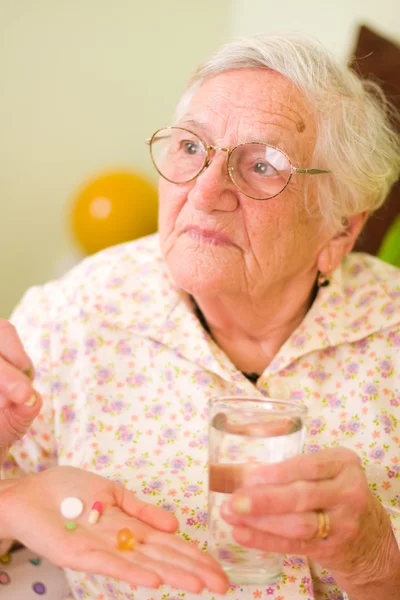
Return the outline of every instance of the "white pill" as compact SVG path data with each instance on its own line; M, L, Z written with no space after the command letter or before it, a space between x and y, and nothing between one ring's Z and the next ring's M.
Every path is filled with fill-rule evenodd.
M75 497L65 497L61 503L60 509L63 516L68 519L75 519L81 515L83 511L83 503L79 498Z

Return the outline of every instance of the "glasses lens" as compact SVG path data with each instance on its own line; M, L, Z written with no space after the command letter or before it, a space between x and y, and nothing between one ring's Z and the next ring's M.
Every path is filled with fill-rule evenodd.
M207 151L201 139L195 134L183 129L175 127L165 129L161 130L154 135L151 141L151 154L155 167L162 176L168 180L175 183L183 183L192 179L197 176L204 166L207 156Z
M291 176L291 165L287 157L281 152L275 148L261 143L247 143L239 146L233 151L230 157L230 169L231 175L236 184L244 194L256 199L264 199L275 196L281 192L287 185Z

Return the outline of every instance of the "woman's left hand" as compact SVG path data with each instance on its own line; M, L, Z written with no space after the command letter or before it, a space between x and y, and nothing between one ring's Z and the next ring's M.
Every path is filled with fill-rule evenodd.
M358 456L346 448L332 448L315 453L300 455L284 462L262 466L247 475L243 488L237 490L223 507L223 518L234 526L233 536L241 545L273 552L306 555L331 571L338 582L350 578L359 585L381 578L390 562L390 555L396 545L388 516L380 503L371 493ZM326 540L318 537L321 510L330 526Z

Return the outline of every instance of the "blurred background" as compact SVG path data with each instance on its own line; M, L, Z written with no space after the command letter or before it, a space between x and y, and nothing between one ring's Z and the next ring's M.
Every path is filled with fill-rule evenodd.
M156 180L144 141L156 129L170 123L176 103L195 67L232 36L272 31L296 30L316 36L342 60L349 60L356 45L362 23L394 44L400 43L400 10L398 0L339 0L324 3L318 0L287 0L283 2L268 0L68 0L0 0L0 317L7 317L27 287L59 276L92 249L85 245L84 237L94 234L75 220L75 231L71 225L71 213L78 219L105 219L111 210L107 203L107 185L114 186L120 221L143 223L144 215L137 206L144 191L151 197ZM123 218L124 203L120 201L124 193L132 195L131 208ZM99 177L110 172L124 173L107 182ZM97 206L89 204L95 195ZM130 235L140 234L139 226ZM93 181L93 189L84 187Z

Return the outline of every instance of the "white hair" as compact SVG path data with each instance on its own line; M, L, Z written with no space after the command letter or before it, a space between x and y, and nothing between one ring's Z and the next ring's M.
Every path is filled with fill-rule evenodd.
M318 205L327 225L334 231L340 231L345 225L346 219L354 215L377 210L384 202L393 184L400 176L400 140L395 128L395 122L399 118L391 104L387 101L380 87L372 81L360 79L349 66L340 64L319 42L299 34L260 35L235 39L221 48L218 52L197 70L178 105L177 111L178 117L185 111L195 92L205 79L227 70L260 67L277 71L297 86L305 95L314 109L317 127L317 137L311 164L304 167L329 169L332 174L318 176Z

